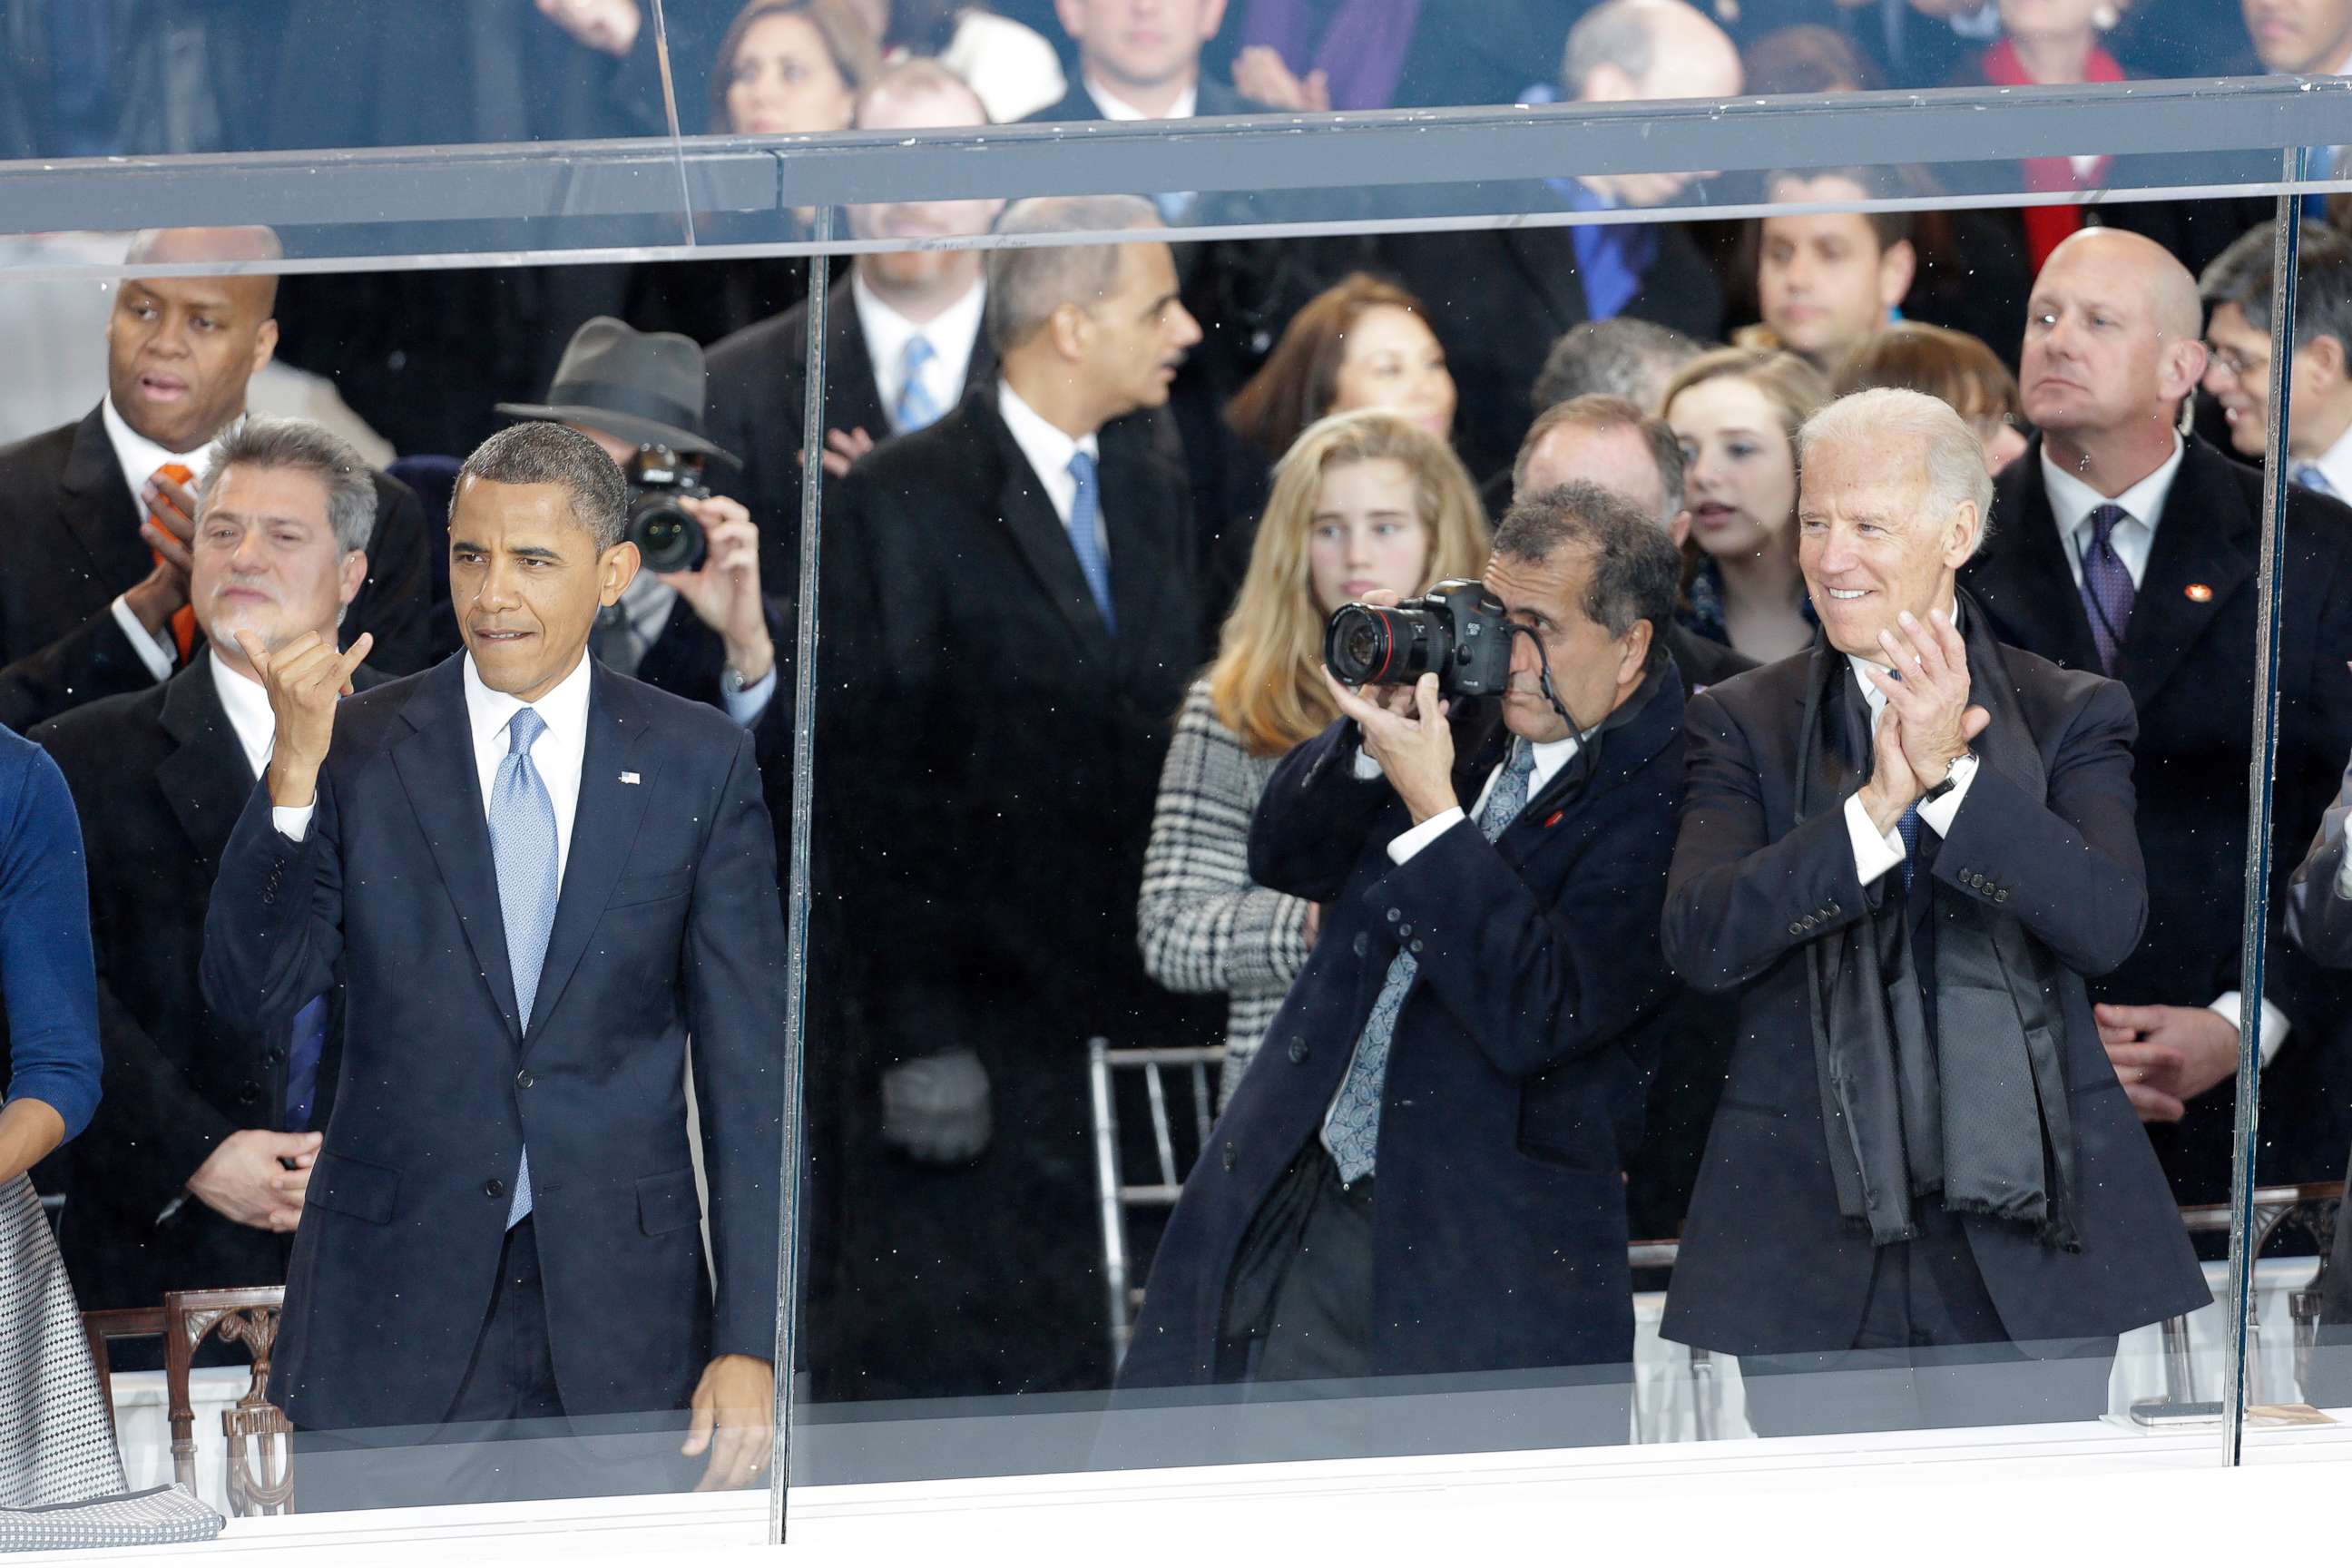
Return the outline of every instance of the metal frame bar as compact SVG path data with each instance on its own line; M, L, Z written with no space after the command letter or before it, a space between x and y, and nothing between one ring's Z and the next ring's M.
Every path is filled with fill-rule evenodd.
M1601 105L1570 104L1204 119L1175 123L1049 125L797 137L697 137L38 161L0 163L0 210L14 233L254 222L296 228L484 223L506 238L484 251L516 251L515 235L556 219L586 226L577 239L612 246L616 220L650 221L691 240L690 211L765 211L960 197L1167 190L1276 192L1531 180L1558 175L1843 165L1858 156L1885 164L2011 160L2064 148L2189 153L2273 151L2352 142L2352 79L2263 77L2146 82L2121 87L1969 89Z
M2277 742L2277 667L2283 584L2278 569L2287 484L2285 436L2289 415L2300 227L2300 200L2292 194L2280 195L2274 214L2272 357L2263 497L2263 521L2256 584L2257 623L2242 929L2241 1039L2235 1090L2228 1308L2231 1315L2223 1391L2226 1464L2243 1463L2243 1420L2252 1310L2254 1173L2260 1093L2259 1016L2264 982L2273 853L2273 780ZM2305 153L2299 145L2283 153L2283 183L2291 187L2305 171Z

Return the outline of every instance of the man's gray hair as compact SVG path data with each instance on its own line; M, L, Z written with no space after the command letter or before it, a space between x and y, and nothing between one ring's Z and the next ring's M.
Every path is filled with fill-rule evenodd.
M1666 384L1682 367L1713 345L1641 319L1622 315L1571 327L1553 342L1532 388L1531 400L1537 413L1580 396L1598 395L1626 399L1646 411L1654 408Z
M1880 387L1850 394L1822 407L1797 431L1796 445L1800 473L1822 447L1859 446L1873 451L1886 467L1913 471L1922 486L1926 506L1939 513L1967 504L1975 506L1978 521L1970 555L1981 550L1990 530L1994 484L1979 438L1964 418L1942 399L1906 388Z
M326 491L328 521L340 552L365 551L370 545L377 513L377 493L368 464L352 446L320 425L299 418L266 419L247 417L213 444L205 478L197 489L195 519L199 523L211 509L224 474L232 467L306 473L319 480Z
M574 521L593 536L599 552L623 542L631 501L629 485L620 468L595 441L564 426L544 421L528 421L504 428L478 446L461 467L452 494L451 521L469 479L508 485L559 484L568 491Z
M2301 349L2322 335L2333 337L2352 353L2352 241L2332 227L2307 221L2301 225L2299 269L2296 277L2294 347ZM2207 309L2235 304L2254 331L2271 331L2273 279L2273 238L2272 226L2265 223L2235 241L2205 269L2199 284Z
M1655 37L1652 24L1654 14L1654 0L1611 0L1589 12L1570 29L1565 46L1560 71L1562 94L1568 101L1580 100L1591 73L1602 65L1613 66L1637 83L1647 76L1654 61Z
M1058 246L1016 246L990 250L986 257L985 326L990 342L1000 356L1027 341L1045 327L1055 310L1067 303L1087 305L1117 288L1121 251L1114 243ZM1018 237L1065 234L1108 234L1162 226L1159 211L1147 198L1129 195L1030 198L1008 206L994 230L999 236Z
M1519 498L1506 514L1494 538L1494 553L1540 565L1563 545L1590 552L1592 570L1579 610L1614 637L1622 637L1638 619L1650 621L1652 637L1644 670L1655 670L1668 656L1666 634L1675 612L1681 571L1681 554L1640 505L1615 491L1578 480Z

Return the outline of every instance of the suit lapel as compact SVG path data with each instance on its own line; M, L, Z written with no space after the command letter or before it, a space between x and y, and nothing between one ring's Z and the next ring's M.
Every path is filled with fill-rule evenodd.
M165 686L159 721L174 746L155 769L156 783L198 857L215 860L256 785L244 752L220 702L209 658L194 663Z
M2191 440L2166 501L2125 638L2118 672L2143 711L2177 671L2189 649L2205 636L2238 588L2252 574L2252 552L2242 537L2252 521L2222 486L2211 483L2209 464L2228 461Z
M593 669L583 770L561 892L535 997L531 1023L535 1027L551 1016L614 891L649 802L661 782L653 773L661 760L640 747L652 730L642 701L642 688L598 666ZM644 783L623 783L623 772L635 773ZM533 1037L526 1032L526 1049Z
M452 656L425 679L402 711L413 732L392 747L390 755L478 963L515 1042L522 1038L483 799L463 689L463 654Z
M1027 458L989 403L993 389L981 389L970 405L996 440L1004 477L998 499L999 515L1057 610L1092 655L1108 662L1114 653L1110 634L1095 602L1066 529ZM1115 606L1120 602L1120 567L1114 551L1111 567Z
M893 430L888 410L884 407L878 384L850 284L846 278L831 291L827 303L827 363L837 368L828 372L826 426L845 430L862 427L877 440L887 439Z
M115 581L150 557L149 548L138 538L141 519L104 426L102 413L95 408L79 426L60 479L66 499L59 514L103 581Z
M2101 668L2095 645L2041 474L2041 450L2038 437L2031 448L2012 463L2015 482L2000 487L1995 532L1979 559L1965 569L1964 582L2010 640L2063 665L2096 672Z

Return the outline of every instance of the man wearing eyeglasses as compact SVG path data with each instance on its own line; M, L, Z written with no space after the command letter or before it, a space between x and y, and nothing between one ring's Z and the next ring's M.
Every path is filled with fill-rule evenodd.
M2352 243L2335 231L2307 221L2303 226L2296 285L2293 381L2284 437L2289 479L2297 485L2338 500L2352 500ZM2199 284L2210 313L2205 336L2210 357L2201 385L2221 408L2233 449L2250 460L2263 460L2270 425L2273 232L2266 223L2242 236L2207 268Z

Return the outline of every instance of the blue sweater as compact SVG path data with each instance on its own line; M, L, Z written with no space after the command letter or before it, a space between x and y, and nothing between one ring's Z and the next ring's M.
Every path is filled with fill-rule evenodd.
M42 749L0 726L0 989L5 991L10 1073L5 1100L39 1100L60 1114L69 1140L87 1127L100 1101L101 1060L86 868L81 834L72 800L59 769Z

